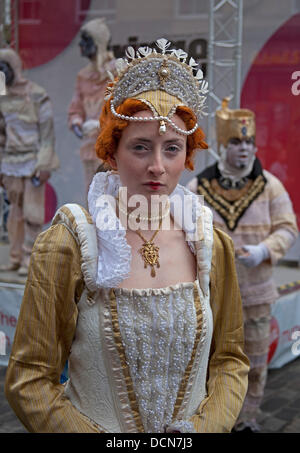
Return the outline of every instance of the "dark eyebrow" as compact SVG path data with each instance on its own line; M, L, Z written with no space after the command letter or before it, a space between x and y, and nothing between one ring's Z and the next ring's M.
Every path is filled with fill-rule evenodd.
M134 137L129 141L132 142L143 142L149 144L153 143L151 139L147 139L143 137ZM184 143L184 139L179 138L175 138L173 139L169 139L164 142L166 144L172 143L176 143L180 144Z
M152 143L152 140L140 137L134 137L129 141L137 141L142 142L140 141L147 143Z

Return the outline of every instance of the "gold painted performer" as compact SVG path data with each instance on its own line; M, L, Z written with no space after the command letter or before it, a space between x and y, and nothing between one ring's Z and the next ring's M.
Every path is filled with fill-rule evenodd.
M161 39L156 42L157 49L141 48L137 52L128 47L126 60L117 60L119 75L110 86L100 120L101 130L96 146L97 155L114 169L96 174L90 187L88 212L76 204L67 204L58 210L49 229L41 234L36 242L7 372L5 392L12 407L29 432L63 432L156 433L171 432L192 433L231 432L246 394L249 363L243 349L242 307L236 274L232 241L225 233L213 228L211 211L203 206L199 197L177 183L185 167L192 170L194 150L207 147L198 122L202 115L207 89L201 70L195 70L196 63L181 50L172 50L167 40ZM67 383L63 385L58 382L66 360L69 366Z
M260 430L257 420L267 378L267 364L272 303L277 299L278 295L272 275L272 268L286 253L296 239L298 234L295 216L289 196L282 184L275 176L263 169L259 160L256 156L257 149L255 145L255 114L247 109L229 109L228 104L229 100L225 97L221 109L216 111L216 127L218 147L220 158L218 162L207 168L188 184L189 189L202 195L213 212L215 226L226 232L233 240L236 252L236 266L243 306L245 339L245 349L250 361L249 385L247 395L235 429L255 432Z

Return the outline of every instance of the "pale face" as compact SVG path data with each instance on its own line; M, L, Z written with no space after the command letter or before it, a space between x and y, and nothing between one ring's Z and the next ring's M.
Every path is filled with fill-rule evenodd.
M150 201L152 195L170 195L175 188L185 167L187 140L186 136L178 134L175 130L168 126L166 131L163 135L159 135L159 121L145 121L145 123L131 121L123 132L118 147L113 159L110 162L111 166L118 171L123 186L127 187L128 197L138 194L144 196ZM174 115L172 119L176 125L185 130L186 126L179 116ZM138 112L138 117L149 117L149 111Z
M233 138L229 140L227 147L226 159L229 164L234 168L241 169L247 167L252 157L256 153L257 149L255 146L254 140L253 138L242 140L238 138Z

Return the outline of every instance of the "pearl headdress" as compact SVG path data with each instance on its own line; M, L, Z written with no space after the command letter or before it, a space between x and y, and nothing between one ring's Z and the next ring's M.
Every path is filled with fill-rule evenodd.
M105 99L111 99L110 105L112 113L119 118L131 121L160 121L160 134L165 133L167 122L178 132L185 135L191 135L199 127L198 122L205 115L204 106L208 89L208 83L204 80L202 71L192 57L186 64L188 54L180 49L168 49L171 43L163 38L156 41L156 45L161 52L147 47L142 47L135 51L132 46L127 48L126 59L117 59L116 66L118 75L116 79L109 73L113 83L108 87ZM130 116L119 114L115 109L128 98L139 99L150 107L153 116L146 117ZM179 128L171 119L179 105L185 105L193 111L197 119L197 123L191 130L187 131Z

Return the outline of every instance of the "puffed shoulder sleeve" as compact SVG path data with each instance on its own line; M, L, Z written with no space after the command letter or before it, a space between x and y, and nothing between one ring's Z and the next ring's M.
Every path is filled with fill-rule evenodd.
M80 265L80 251L73 236L63 224L56 224L38 236L32 252L28 277L18 319L13 345L6 376L5 390L6 396L11 406L21 421L30 432L49 433L64 433L99 432L96 426L75 408L64 395L64 387L60 382L60 376L68 357L75 331L77 316L77 303L81 296L84 285Z
M222 433L231 431L240 412L246 394L248 382L249 362L244 350L243 315L239 287L235 268L233 242L229 237L218 229L214 229L214 241L210 279L210 299L213 317L213 334L208 368L207 385L207 397L203 400L196 413L191 419L197 432L202 433Z

